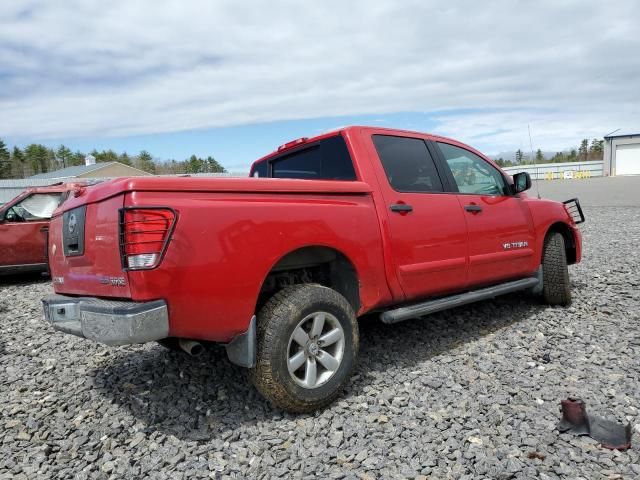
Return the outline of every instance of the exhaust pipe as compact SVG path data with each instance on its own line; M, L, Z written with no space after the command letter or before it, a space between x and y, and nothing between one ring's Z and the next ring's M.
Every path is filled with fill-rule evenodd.
M178 342L181 349L187 353L192 356L197 356L203 353L204 349L203 345L199 342L194 340L184 339L180 338Z

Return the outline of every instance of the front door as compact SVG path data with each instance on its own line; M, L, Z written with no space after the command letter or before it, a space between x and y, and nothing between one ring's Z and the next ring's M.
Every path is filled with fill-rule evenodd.
M385 203L393 262L399 282L407 300L430 296L461 289L466 285L467 256L467 235L464 214L456 196L445 193L446 180L434 161L431 148L424 139L408 136L372 135L374 150L380 160L374 163Z
M437 146L444 160L443 164L448 168L447 174L457 188L456 196L464 213L469 237L469 263L468 280L470 286L485 284L530 275L536 268L533 248L535 236L529 211L522 199L511 194L508 184L500 171L480 156L462 147L438 141Z
M38 264L44 264L46 260L45 230L48 226L51 215L60 202L61 193L42 194L36 193L25 198L7 209L0 227L0 266L16 266Z

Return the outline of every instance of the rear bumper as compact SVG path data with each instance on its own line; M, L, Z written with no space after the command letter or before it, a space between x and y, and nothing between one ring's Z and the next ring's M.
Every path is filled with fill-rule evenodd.
M72 297L60 295L52 295L42 299L45 319L56 330L92 340L109 345L119 345L143 343L169 337L169 322L167 305L162 299L148 302L116 301L87 297Z

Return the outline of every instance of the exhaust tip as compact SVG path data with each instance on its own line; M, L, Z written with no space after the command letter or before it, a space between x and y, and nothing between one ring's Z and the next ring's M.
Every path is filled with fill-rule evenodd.
M204 352L204 346L200 342L193 340L183 339L179 339L179 345L181 349L187 353L192 356L198 356Z

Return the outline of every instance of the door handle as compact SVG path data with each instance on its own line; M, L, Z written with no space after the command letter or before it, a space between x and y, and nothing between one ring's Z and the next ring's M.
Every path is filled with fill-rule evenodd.
M406 204L391 204L390 208L392 212L403 213L407 213L412 211L413 209L414 208L410 205Z
M468 205L467 204L464 208L466 211L474 213L477 213L482 211L482 207L478 205L472 204Z

